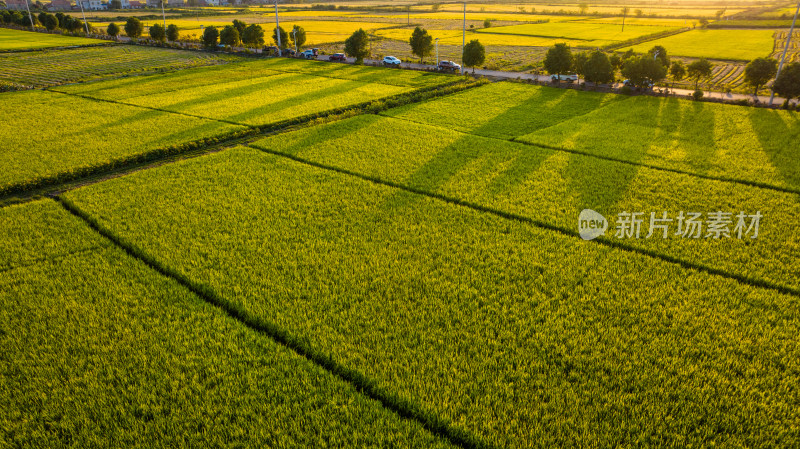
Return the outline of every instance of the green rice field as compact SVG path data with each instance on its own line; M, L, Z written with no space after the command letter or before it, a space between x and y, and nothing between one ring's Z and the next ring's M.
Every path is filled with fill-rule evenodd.
M180 49L180 44L114 43L98 47L11 50L0 57L0 448L111 448L126 447L547 449L552 448L800 448L800 241L800 115L790 107L748 107L655 92L624 95L615 87L504 79L495 70L498 58L519 59L528 79L545 72L541 61L550 46L563 41L575 49L610 48L641 51L663 44L673 59L717 58L704 86L743 86L747 59L771 54L789 37L785 29L688 28L687 21L715 16L714 5L678 1L664 5L634 4L621 34L620 5L600 2L581 15L578 3L470 3L470 39L480 39L491 59L477 64L478 76L372 66L374 60L407 48L413 27L423 26L438 40L441 61L461 51L460 6L357 0L330 12L314 4L281 4L282 24L302 23L322 54L340 50L354 27L369 27L371 55L365 66L230 52L216 48ZM275 6L238 5L207 9L171 8L168 12L185 33L200 32L191 22L230 24L234 18L270 25ZM721 15L784 8L760 3L734 3ZM14 30L36 44L60 36ZM155 9L119 12L154 20ZM122 20L105 10L91 20ZM655 40L666 29L680 33ZM484 28L483 18L499 18Z
M23 31L4 28L0 28L0 52L5 51L14 51L36 49L59 47L69 47L101 44L107 41L54 34L42 33L33 33L29 31Z

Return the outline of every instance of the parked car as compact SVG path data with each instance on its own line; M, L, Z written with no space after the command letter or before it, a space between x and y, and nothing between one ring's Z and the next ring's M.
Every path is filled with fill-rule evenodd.
M565 81L568 83L577 82L579 79L577 74L557 74L551 76L551 80L554 82Z
M301 58L308 59L314 59L318 56L313 52L313 50L308 49L310 50L306 50L299 54L300 59Z
M277 46L265 46L263 50L263 52L271 55L275 55L275 56L279 55L279 50Z
M288 57L294 57L296 52L292 49L288 48L287 49L283 49L281 56Z
M399 68L402 61L399 59L393 56L385 56L382 61L383 66Z
M317 48L313 48L310 50L314 53L313 54L315 57L319 55L319 49Z
M440 71L461 72L461 65L458 64L451 61L444 60L440 61L437 67L438 70Z
M347 61L346 56L344 53L337 53L330 55L329 60L330 61L338 61L345 62Z
M646 82L643 86L639 87L640 86L636 86L631 82L632 81L627 79L623 81L623 85L625 86L634 87L638 90L644 89L645 90L651 90L655 87L653 83Z

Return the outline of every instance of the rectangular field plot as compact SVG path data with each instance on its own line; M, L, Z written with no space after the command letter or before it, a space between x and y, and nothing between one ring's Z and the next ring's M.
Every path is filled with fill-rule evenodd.
M500 34L574 40L589 41L585 45L599 46L619 41L623 41L670 30L670 27L646 25L634 25L626 26L623 32L621 26L600 23L570 22L550 22L550 23L516 25L511 26L486 28L478 30L479 36L485 34Z
M0 441L11 447L135 447L143 444L148 447L314 447L322 441L337 447L449 447L413 421L402 419L376 401L368 399L353 386L213 307L173 280L158 274L103 238L56 203L48 200L0 209L0 235L11 260L23 260L27 248L6 246L8 223L25 222L40 232L28 242L43 250L39 261L0 269Z
M800 136L800 119L792 113L709 103L697 103L683 100L617 96L507 83L497 83L442 98L389 110L383 114L422 123L432 124L473 134L519 141L691 173L795 190L800 190L800 166L793 151Z
M774 42L774 30L766 29L696 29L690 31L639 44L632 47L635 52L646 52L654 46L659 45L663 46L668 50L670 55L677 56L717 59L749 61L759 57L767 57L773 52Z
M190 70L155 76L62 87L57 90L103 99L250 125L261 126L321 113L411 91L416 87L455 81L453 77L418 72L409 74L390 69L358 67L302 61L267 61L218 67L210 69Z
M433 100L411 104L383 112L383 114L412 121L440 126L446 128L483 136L509 139L557 124L565 120L585 114L609 104L628 99L624 96L562 89L537 87L518 83L500 82L490 84Z
M162 70L176 70L192 67L221 64L241 59L230 55L135 46L105 46L76 49L26 52L0 53L0 80L23 86L40 87L126 75L147 73Z
M647 216L638 239L616 238L614 228L608 231L605 238L666 256L786 287L800 290L800 279L792 275L800 270L800 238L796 235L793 223L800 223L800 205L795 194L782 193L755 187L710 180L622 163L464 134L455 131L387 118L364 116L311 129L279 135L255 142L253 146L413 188L521 216L577 234L577 218L583 209L592 209L615 221L617 214L626 211L645 212ZM671 212L674 218L680 210L707 213L721 211L759 213L765 216L757 239L689 239L676 235L677 225L673 222L672 231L666 240L658 228L654 237L647 239L650 212Z
M154 151L168 151L176 146L208 138L245 130L244 127L205 119L92 100L51 92L37 90L1 94L0 109L0 135L4 136L0 144L0 193L68 178L94 168L129 160Z
M800 329L800 308L795 298L626 251L613 249L512 220L253 150L235 149L142 172L70 192L67 199L118 238L250 316L277 326L309 350L362 374L381 391L436 421L494 447L559 447L632 445L649 439L662 445L794 444L800 417L792 404L800 400L796 386L800 348L795 337ZM319 134L307 141L314 146Z
M0 52L5 51L22 50L57 47L64 47L102 44L109 42L97 39L92 39L37 32L0 28Z

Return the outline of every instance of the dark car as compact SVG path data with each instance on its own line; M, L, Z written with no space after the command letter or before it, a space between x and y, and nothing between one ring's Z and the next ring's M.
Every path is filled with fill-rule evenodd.
M294 57L296 53L295 50L288 48L287 49L283 49L281 56L288 57Z
M346 62L346 55L343 53L337 53L330 55L329 60L330 61L337 61Z
M277 55L279 54L279 50L278 47L274 46L265 46L262 52L273 55Z
M437 67L439 71L443 71L460 72L462 67L458 64L451 61L444 60L439 62L438 67Z

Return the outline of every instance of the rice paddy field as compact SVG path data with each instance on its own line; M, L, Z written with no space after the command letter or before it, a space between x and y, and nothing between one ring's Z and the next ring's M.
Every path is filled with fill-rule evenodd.
M729 60L741 60L748 61L760 57L765 57L772 54L775 45L774 30L764 29L696 29L690 31L639 44L632 47L635 52L646 52L655 45L665 46L672 55L699 58L707 58Z
M136 46L105 46L74 49L67 51L10 52L0 54L0 81L20 86L43 87L89 80L149 73L212 65L223 64L239 60L237 56L222 54L194 53L178 50L152 48Z
M45 33L33 33L29 31L23 31L4 28L0 28L0 52L7 51L13 51L59 47L67 47L103 44L103 41L99 40Z
M795 230L800 218L800 117L797 112L650 96L631 96L409 70L128 45L26 52L0 54L0 81L38 88L0 94L0 415L0 447L320 447L363 448L744 447L761 449L800 446L800 238ZM616 23L581 21L501 26L470 33L473 37L617 42ZM607 219L605 232L587 241L579 219L588 208ZM742 82L743 61L716 65L712 83ZM459 31L432 27L445 52L461 44ZM785 39L780 30L743 30L756 41ZM411 29L397 28L374 31L403 41ZM641 227L626 233L624 216L639 213ZM320 31L335 21L295 16ZM716 29L681 32L710 41ZM575 4L540 4L536 8L573 8ZM512 3L492 6L513 15ZM667 47L671 55L684 56L677 44Z

